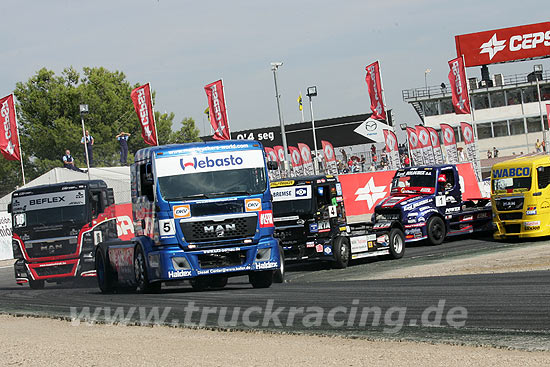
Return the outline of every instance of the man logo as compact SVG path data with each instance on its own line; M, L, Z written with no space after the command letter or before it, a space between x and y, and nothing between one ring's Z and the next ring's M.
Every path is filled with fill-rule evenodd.
M236 231L236 224L232 224L214 225L210 225L204 226L204 233L208 234L212 234L215 233L217 237L222 237L224 236L226 231L228 232L232 232Z
M261 199L257 198L253 198L255 199L245 199L245 208L246 212L253 212L260 211L261 209Z
M173 212L174 218L187 218L191 217L190 205L188 204L184 204L186 205L177 205L173 207Z

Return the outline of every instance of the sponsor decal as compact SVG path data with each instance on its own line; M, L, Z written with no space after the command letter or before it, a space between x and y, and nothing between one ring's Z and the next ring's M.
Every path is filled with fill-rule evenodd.
M173 278L191 277L191 271L187 270L177 270L175 271L169 271L168 274L168 278L172 279Z
M526 221L528 222L524 222L524 226L525 230L539 230L540 228L540 221Z
M255 198L251 199L245 199L245 208L246 212L251 212L260 211L262 206L261 203L261 199L259 198Z
M323 252L324 249L322 244L318 244L315 246L316 252L320 253Z
M271 191L273 198L274 202L282 201L295 200L303 200L311 198L311 186L307 185L301 185L303 186L287 187L280 187L272 188Z
M306 248L311 248L315 247L315 243L312 241L310 242L306 242Z
M530 206L532 207L528 207L526 211L526 215L535 215L537 214L537 210L535 206Z
M255 264L255 268L258 269L268 269L277 268L278 266L277 262L274 262L271 261L267 262L260 262Z
M276 217L274 218L274 222L279 222L288 221L299 220L299 216L287 216L283 217Z
M330 255L332 253L332 249L330 245L329 246L325 246L324 248L324 252L326 255Z
M516 177L529 177L530 175L530 168L528 167L524 167L522 168L512 168L496 169L492 171L493 177L494 178Z
M85 204L85 199L84 190L72 190L70 191L66 191L62 193L49 193L19 197L19 198L13 201L12 206L13 211L29 211L53 208L72 206L83 205Z
M190 204L185 204L183 205L175 205L173 208L173 214L174 218L190 218L191 216Z
M355 193L357 196L354 201L366 201L369 209L373 208L378 201L386 197L387 194L386 189L387 186L376 186L374 181L374 177L371 177L364 187L358 189Z
M309 231L312 233L317 233L319 229L318 228L318 224L316 223L311 223L309 226Z
M265 210L259 212L259 218L260 228L273 227L274 227L273 216L273 214L271 210Z
M350 237L351 253L354 253L368 251L368 245L369 241L367 237L368 236L353 236L355 237Z

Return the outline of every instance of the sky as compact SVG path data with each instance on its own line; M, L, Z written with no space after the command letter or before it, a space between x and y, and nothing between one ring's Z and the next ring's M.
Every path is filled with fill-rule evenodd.
M204 85L223 78L231 131L279 125L271 62L284 62L277 73L283 118L286 125L301 121L296 99L301 91L304 98L304 114L308 122L310 111L305 93L308 86L317 86L318 96L313 99L315 120L370 112L370 102L365 81L365 66L379 59L387 107L393 110L396 123L416 124L420 121L412 107L402 100L402 90L424 86L425 69L432 69L426 77L429 85L447 84L448 61L456 56L454 35L547 21L549 13L541 0L461 1L403 0L321 1L269 1L105 0L3 0L0 5L0 96L12 94L17 82L25 82L44 66L59 75L69 65L81 72L83 67L100 67L123 72L131 84L150 82L156 94L155 109L161 112L174 112L176 124L186 117L193 117L202 135L210 133L204 112L207 105ZM541 61L494 65L489 68L491 73L513 74L531 72L533 63L543 64L545 70L550 69L549 58ZM481 76L477 67L467 69L468 76Z

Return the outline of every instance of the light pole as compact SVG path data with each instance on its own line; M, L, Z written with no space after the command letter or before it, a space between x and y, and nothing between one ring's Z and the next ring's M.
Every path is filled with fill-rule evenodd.
M280 125L282 139L284 151L284 157L285 159L284 164L284 168L285 172L289 167L289 163L288 150L285 131L284 124L281 112L280 103L280 96L278 91L277 74L278 67L282 66L283 62L271 62L271 70L273 71L275 87L276 97L277 102L278 114Z
M314 170L314 174L317 174L318 170L319 156L318 158L317 144L315 126L312 99L313 96L317 96L317 91L316 86L312 86L307 88L307 95L309 99L311 118L312 128L314 147L315 155Z
M84 144L87 169L88 180L90 180L90 168L88 151L86 138L84 120L84 114L88 113L88 105L86 104L81 104L80 107L80 112L82 128Z
M431 68L430 70L429 68L425 70L425 93L428 94L427 76L431 71Z

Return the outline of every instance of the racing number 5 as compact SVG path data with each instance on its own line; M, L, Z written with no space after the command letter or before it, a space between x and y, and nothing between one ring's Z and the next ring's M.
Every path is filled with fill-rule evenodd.
M161 236L166 236L175 235L175 228L173 224L173 220L171 219L163 219L159 220L159 231Z

